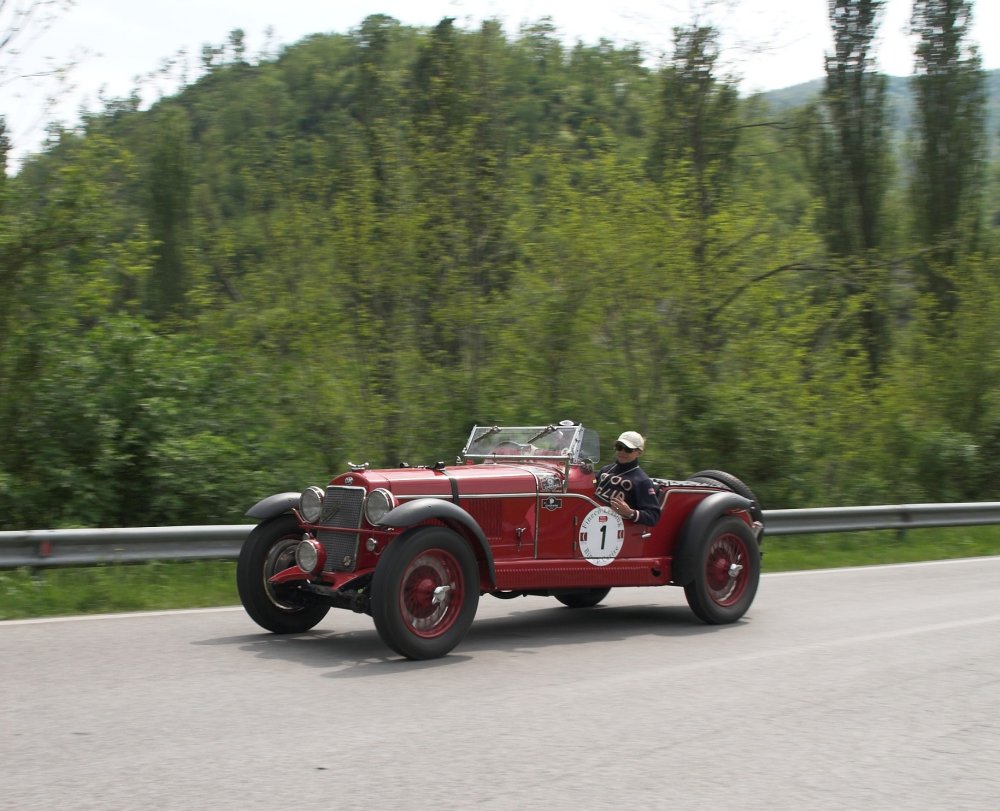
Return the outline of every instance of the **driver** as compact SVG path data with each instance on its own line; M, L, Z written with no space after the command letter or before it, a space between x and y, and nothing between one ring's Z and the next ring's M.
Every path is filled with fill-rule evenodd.
M612 509L624 518L639 524L651 526L656 524L660 516L660 507L653 482L639 466L638 461L644 450L644 438L636 431L624 431L615 443L616 462L601 468L595 479L596 488L595 495L598 499L608 503Z

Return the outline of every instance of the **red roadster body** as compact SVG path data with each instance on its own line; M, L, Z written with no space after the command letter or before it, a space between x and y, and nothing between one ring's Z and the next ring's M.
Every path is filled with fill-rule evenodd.
M661 505L661 519L652 527L626 521L595 496L595 468L599 455L598 435L579 424L566 421L553 425L525 427L475 426L457 464L377 469L358 464L321 487L270 496L257 503L247 514L261 521L242 546L236 581L245 610L259 625L275 633L298 633L314 627L333 606L370 614L384 643L403 656L421 660L446 654L459 643L473 621L480 596L550 595L572 609L596 606L613 587L680 585L692 609L706 623L731 623L743 616L754 599L759 579L763 516L753 492L740 480L723 471L702 471L682 481L654 479Z

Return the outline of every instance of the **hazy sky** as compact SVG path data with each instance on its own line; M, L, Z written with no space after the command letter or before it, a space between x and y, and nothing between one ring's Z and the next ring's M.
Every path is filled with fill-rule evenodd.
M625 0L614 3L591 3L567 0L286 0L75 0L74 7L27 45L15 64L20 72L30 72L48 61L77 63L70 75L74 87L53 114L44 113L44 98L52 86L26 80L12 82L9 68L0 92L0 113L5 116L18 152L38 147L47 116L72 125L81 106L100 110L99 89L108 97L126 96L135 86L137 78L152 73L181 49L187 51L191 78L196 75L202 44L222 45L232 29L244 29L250 57L264 50L271 29L271 46L277 49L312 33L347 33L371 13L386 13L409 25L435 25L443 16L453 16L461 27L472 28L488 17L500 18L510 36L525 22L549 16L565 40L595 43L604 36L618 43L639 42L653 63L671 44L673 26L699 19L714 23L723 31L727 68L742 78L743 91L776 89L823 76L823 59L831 44L826 0ZM880 28L879 67L894 76L912 73L912 42L905 32L913 0L888 0ZM987 69L1000 67L1000 0L977 0L973 33ZM0 31L9 27L11 21L0 16ZM176 89L160 82L160 93Z

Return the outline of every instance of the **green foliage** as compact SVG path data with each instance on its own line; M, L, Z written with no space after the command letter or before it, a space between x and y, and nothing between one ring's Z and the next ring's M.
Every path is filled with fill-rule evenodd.
M229 360L189 337L160 336L138 318L123 317L102 322L89 331L84 350L74 342L52 342L35 371L31 387L20 393L18 412L12 415L16 431L5 441L7 484L0 499L11 526L139 526L180 523L234 523L256 499L256 493L276 478L273 471L262 477L260 470L275 449L260 407L274 408L280 403L265 405L253 380L234 373ZM297 460L280 460L279 464L295 466Z
M509 40L495 20L467 32L448 19L425 31L376 14L348 34L309 37L272 59L250 62L236 30L225 46L206 48L204 76L143 112L136 97L112 102L73 131L55 132L50 146L0 187L0 526L22 528L236 522L259 497L325 480L351 461L377 465L450 461L475 422L582 420L607 438L632 426L650 437L644 464L655 476L680 477L707 466L727 469L750 482L767 507L993 497L1000 456L1000 399L996 238L988 231L951 254L926 250L900 223L913 222L913 201L889 189L883 87L868 62L873 20L845 29L822 103L825 124L806 111L777 113L717 73L717 34L698 25L677 30L673 56L652 70L636 47L560 43L551 20L529 24ZM949 308L923 294L918 277L925 257L955 292Z

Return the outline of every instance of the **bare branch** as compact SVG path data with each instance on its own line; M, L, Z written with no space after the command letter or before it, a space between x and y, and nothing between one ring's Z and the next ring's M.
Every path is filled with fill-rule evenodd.
M911 263L915 260L942 252L952 241L945 240L936 245L923 248L904 255L891 257L884 259L870 258L864 261L858 260L842 261L824 265L807 262L793 262L774 267L746 280L735 288L708 314L707 321L711 323L731 304L752 286L786 272L798 271L828 274L836 278L845 264L868 269L896 268Z
M0 87L18 79L38 77L38 73L19 75L15 67L26 51L48 30L61 14L69 10L77 0L0 0ZM49 75L46 71L40 75Z

